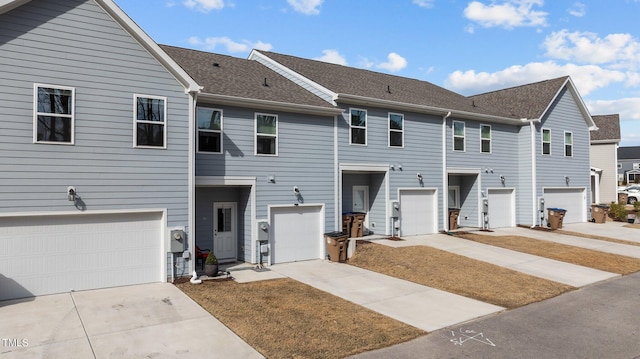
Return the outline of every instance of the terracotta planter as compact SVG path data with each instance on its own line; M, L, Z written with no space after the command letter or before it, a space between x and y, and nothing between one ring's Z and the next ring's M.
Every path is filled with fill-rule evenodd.
M204 268L205 274L209 277L214 277L218 275L218 269L219 271L218 264L205 264Z

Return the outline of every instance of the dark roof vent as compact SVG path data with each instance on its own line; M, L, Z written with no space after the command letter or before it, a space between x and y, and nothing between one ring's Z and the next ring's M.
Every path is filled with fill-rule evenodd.
M267 87L269 87L269 84L267 83L267 79L265 76L262 86Z
M213 67L220 67L219 63L215 62L213 63Z
M387 88L387 93L391 94L390 85L388 85Z

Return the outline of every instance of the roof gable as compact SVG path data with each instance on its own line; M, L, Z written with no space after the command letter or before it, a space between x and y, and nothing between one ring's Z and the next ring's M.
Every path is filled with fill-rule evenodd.
M562 77L495 91L468 97L483 107L494 106L504 109L512 116L534 120L541 120L550 108L553 103L560 95L565 87L569 90L579 109L587 126L591 131L597 128L587 108L569 76Z
M124 11L117 6L113 0L93 0L97 4L133 38L144 48L161 64L168 70L185 89L185 92L199 92L200 86L165 53L160 48ZM5 13L21 6L33 0L0 0L0 14Z
M598 129L590 132L590 136L592 143L597 142L603 143L604 142L611 142L616 143L620 141L621 137L619 118L619 114L613 114L609 115L596 115L592 116L594 122L598 128Z

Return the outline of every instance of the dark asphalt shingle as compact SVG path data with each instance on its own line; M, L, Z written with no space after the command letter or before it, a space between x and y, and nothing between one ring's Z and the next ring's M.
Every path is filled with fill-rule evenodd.
M592 141L616 140L620 140L621 136L619 118L619 114L613 114L609 115L597 115L591 116L599 130L590 132L590 137Z

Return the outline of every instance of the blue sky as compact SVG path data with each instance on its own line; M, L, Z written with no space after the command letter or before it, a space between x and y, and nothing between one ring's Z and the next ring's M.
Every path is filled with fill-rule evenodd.
M620 113L622 134L621 146L640 146L640 28L638 17L640 13L640 0L585 0L581 1L547 0L378 0L114 0L144 30L158 43L214 52L244 58L255 48L425 80L465 95L469 95L567 75L571 76L592 115Z

